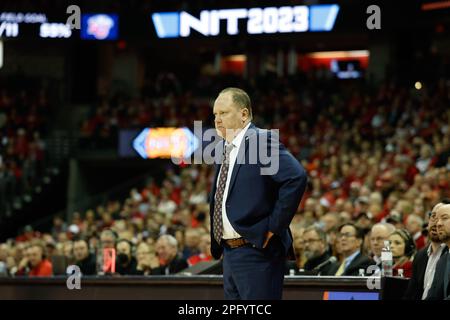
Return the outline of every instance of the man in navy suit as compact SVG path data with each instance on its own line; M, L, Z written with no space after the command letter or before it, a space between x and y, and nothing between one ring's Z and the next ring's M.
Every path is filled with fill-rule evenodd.
M217 167L210 200L211 242L211 251L214 258L219 259L223 257L224 294L226 299L281 299L283 286L285 263L288 256L293 256L292 237L289 226L301 200L307 184L307 174L300 164L279 141L277 136L270 131L259 129L252 122L252 111L250 98L246 92L237 88L227 88L220 93L215 101L213 111L215 119L215 127L218 135L224 139L223 143L219 143L221 160Z

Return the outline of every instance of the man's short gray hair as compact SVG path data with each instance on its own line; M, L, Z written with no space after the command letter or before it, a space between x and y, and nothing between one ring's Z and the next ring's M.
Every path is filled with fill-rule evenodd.
M315 231L318 236L320 239L322 241L326 243L327 243L327 235L320 227L316 225L313 225L308 227L304 230L304 234L308 232Z
M251 101L249 95L243 90L239 88L231 87L230 87L223 89L219 94L219 95L227 93L231 93L233 103L241 109L248 109L250 119L252 119L252 110Z
M374 230L372 229L378 226L381 226L387 229L387 230L389 234L393 233L396 229L396 228L393 224L389 223L382 222L378 223L377 223L372 226L371 230Z
M178 242L176 238L175 237L171 235L165 234L166 235L161 235L158 240L162 240L166 241L169 245L175 248L178 248Z

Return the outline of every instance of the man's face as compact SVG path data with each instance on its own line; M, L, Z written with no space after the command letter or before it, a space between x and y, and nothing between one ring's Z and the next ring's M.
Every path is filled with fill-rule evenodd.
M74 256L76 260L77 261L81 261L85 259L88 255L88 249L87 244L83 241L77 241L76 243L75 241L73 252L74 250Z
M42 255L43 253L41 248L37 246L34 246L28 249L28 255L29 261L32 267L35 267L41 263L42 259Z
M430 240L433 242L441 242L437 229L437 209L443 205L440 203L433 208L429 219L427 228Z
M370 236L370 247L371 251L375 256L380 257L381 257L381 253L382 249L384 246L384 241L388 240L389 234L389 232L387 228L383 226L379 225L377 225L372 228Z
M159 239L156 244L156 251L158 255L158 256L162 262L167 264L167 263L171 262L176 255L177 251L177 248L172 247L165 239Z
M199 245L200 239L200 235L199 237L198 233L189 231L190 232L186 232L185 237L185 245L190 248L195 248Z
M207 254L207 255L211 255L210 249L211 247L211 240L210 235L204 235L201 237L200 246L201 252Z
M129 243L125 242L126 241L122 241L117 244L117 255L121 254L125 254L129 257L131 257L131 249Z
M340 244L340 248L345 257L349 256L355 252L360 249L362 240L356 237L356 231L352 226L348 225L347 225L343 227L338 235L339 240Z
M70 241L68 241L64 243L63 252L66 257L72 257L73 255L73 243Z
M447 204L442 206L437 209L437 231L439 235L440 240L445 243L449 244L450 240L450 205Z
M146 245L140 245L137 250L136 252L136 256L138 263L141 263L143 261L148 260L151 254L151 252L149 246L145 244Z
M317 257L322 255L325 251L325 245L323 240L319 238L318 233L312 230L311 231L305 232L303 236L304 244L304 253L307 259L309 259Z
M115 247L115 242L113 237L108 235L102 235L101 238L101 243L103 248L108 248L110 249Z
M322 217L321 216L321 220L324 224L324 231L327 232L336 226L338 222L336 217L332 215L327 214Z
M215 117L215 127L217 132L219 136L223 138L229 142L231 142L236 135L237 134L237 130L242 128L245 122L248 117L246 114L246 109L241 109L233 103L232 98L232 94L228 92L229 93L220 94L215 101L213 109L213 113Z
M422 226L420 224L416 219L408 219L408 221L406 225L406 229L407 229L409 233L413 235L420 231Z

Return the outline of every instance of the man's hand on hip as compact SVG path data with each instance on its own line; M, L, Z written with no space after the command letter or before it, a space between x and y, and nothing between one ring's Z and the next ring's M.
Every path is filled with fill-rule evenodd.
M271 238L274 234L270 231L269 230L266 236L266 239L263 245L263 248L265 248L269 242Z

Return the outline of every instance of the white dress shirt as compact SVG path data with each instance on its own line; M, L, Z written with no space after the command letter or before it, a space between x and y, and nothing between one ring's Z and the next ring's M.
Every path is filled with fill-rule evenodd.
M433 252L431 244L427 249L428 261L425 272L424 279L424 289L422 297L422 301L423 300L427 297L428 292L431 287L434 277L437 263L446 244L441 244L436 251Z
M229 239L240 238L242 235L238 234L232 226L227 216L226 209L226 204L229 187L230 182L233 170L241 144L247 130L252 123L248 123L230 143L234 146L231 151L230 155L229 164L229 168L227 176L223 198L222 205L222 215L223 227L224 229L222 239ZM216 187L218 187L219 179L217 179ZM222 171L222 165L220 169ZM220 178L220 172L219 175Z

